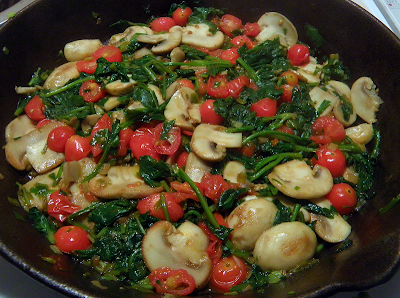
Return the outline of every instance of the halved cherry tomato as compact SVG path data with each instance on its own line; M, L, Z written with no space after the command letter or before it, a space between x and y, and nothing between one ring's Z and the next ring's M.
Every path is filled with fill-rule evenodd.
M106 91L102 89L102 86L94 80L89 80L84 82L81 86L79 90L79 95L83 97L86 102L96 102L105 97L106 93Z
M211 241L210 239L210 243L206 250L207 253L211 260L212 260L213 264L216 264L221 259L223 252L222 245L222 241Z
M160 17L158 18L153 20L150 24L150 28L154 31L156 32L169 31L170 28L176 25L175 21L172 18L168 17Z
M92 57L93 58L77 61L76 64L77 68L79 72L83 72L89 74L94 74L96 70L97 66L97 64L96 60Z
M38 129L52 122L53 121L55 120L49 119L44 119L42 120L41 120L37 123L36 128Z
M293 129L288 127L288 126L285 124L275 130L277 131L287 133L293 135L294 135L294 131ZM271 139L271 143L274 147L275 146L282 140L276 139Z
M114 46L108 45L100 48L93 53L93 58L96 60L100 58L101 57L105 59L109 62L122 62L123 59L122 54L118 47Z
M227 83L230 96L235 97L233 98L238 98L245 87L250 87L251 83L249 78L247 76L241 75L236 78L232 80Z
M268 98L264 98L250 105L250 111L255 112L258 118L259 117L271 117L276 115L277 111L277 101L273 99Z
M215 98L227 98L229 95L229 89L228 89L226 77L222 75L218 75L214 77L210 76L207 82L207 93L211 96Z
M177 159L176 163L178 166L178 167L182 168L186 166L186 164L189 154L187 151L182 151L184 152L180 153Z
M252 157L254 156L255 152L256 146L254 142L249 142L247 143L239 149L239 152L244 155L251 158Z
M165 294L169 294L179 296L185 296L190 295L194 291L195 287L195 279L187 271L183 269L179 269L173 270L169 268L165 267L161 267L151 272L148 277L152 286L155 287L157 293Z
M156 217L160 219L165 220L165 216L162 208L160 198L161 200L161 193L157 193L149 196L143 199L138 202L137 208L140 214L144 214L150 211L150 215ZM165 196L165 202L171 222L175 222L183 217L184 213L182 206L176 201L174 195L166 192L162 194Z
M154 144L154 130L151 128L141 127L143 128L136 129L131 136L129 146L131 150L134 157L138 159L142 156L147 155L157 160L161 160L161 155L156 152Z
M189 7L182 8L178 7L173 13L172 16L173 21L174 19L175 24L181 26L185 26L189 17L192 13L193 12L191 8Z
M252 40L247 36L240 35L242 36L237 36L233 38L230 42L233 46L239 48L246 44L246 45L248 49L252 49L254 46L254 44Z
M309 49L307 46L300 44L296 44L291 46L288 50L287 56L290 62L293 66L301 66L309 63L310 59L310 56Z
M229 14L226 14L222 16L219 22L219 26L221 30L224 33L230 37L233 37L233 31L242 29L242 21L238 18L234 16Z
M239 258L232 255L231 256L222 258L216 263L215 263L212 271L210 280L212 285L218 290L222 292L227 292L233 286L241 284L245 280L247 275L247 271L246 264Z
M224 60L228 61L232 64L235 64L237 59L241 56L238 53L238 48L234 47L232 47L232 48L224 50L221 54L220 58Z
M76 226L69 225L71 226L63 226L55 233L54 237L56 241L55 245L64 253L70 253L76 250L85 250L89 248L92 243L91 242L86 231L83 228Z
M83 137L78 135L74 135L68 139L65 145L65 161L69 162L70 161L77 161L89 156L93 147L90 144L91 138L89 137Z
M336 209L340 215L345 215L351 213L354 209L357 202L357 196L355 191L349 184L345 183L339 183L334 185L331 191L327 194L327 198Z
M293 89L295 86L287 84L285 84L278 87L281 89L283 89L283 92L280 99L281 99L282 102L288 103L292 102L293 90Z
M250 36L254 37L258 35L261 31L260 27L258 23L246 23L244 26L244 35Z
M133 130L131 128L127 127L128 128L125 128L119 132L119 145L117 155L120 156L125 156L129 147L130 140L133 134Z
M298 84L298 77L294 72L289 70L282 73L279 77L283 77L285 79L286 83L287 84L293 86Z
M183 197L185 197L185 199L192 199L196 201L199 201L197 195L187 182L182 183L178 181L172 181L170 184L171 188L172 188L177 191L172 194L176 195L174 194L182 194L184 195L179 195L181 199ZM179 201L183 201L180 199L179 199Z
M206 100L201 106L200 109L201 121L204 123L219 125L223 123L224 122L224 118L215 112L214 107L213 109L213 104L216 100L208 99L210 100Z
M196 75L197 82L198 86L198 92L200 96L204 96L207 92L207 85L204 81L204 78L202 76L198 75Z
M59 190L57 190L51 194L48 203L47 210L49 215L55 218L61 222L65 221L68 217L70 215L80 210L81 208L82 207L76 205L71 202L71 198L69 197Z
M208 51L208 54L213 57L216 57L220 58L224 50L220 49L215 49L217 50Z
M194 91L194 85L192 81L188 79L183 79L185 78L177 80L177 82L179 86L179 88L183 87L187 87L193 89Z
M93 140L93 138L97 132L104 129L108 129L110 132L112 129L112 125L111 120L106 112L98 121L92 129L90 137L91 137L91 140ZM103 150L101 148L102 144L100 143L98 143L94 145L92 149L92 153L94 157L98 156Z
M65 151L65 145L68 139L74 135L75 133L75 129L70 126L61 126L54 128L49 134L47 140L47 144L49 149L60 153L64 153Z
M345 139L346 134L345 130L343 126L339 121L332 117L326 116L321 116L316 119L312 126L312 130L313 134L310 139L318 144L327 144L333 142L339 142Z
M208 173L206 173L203 177L201 182L198 186L204 195L212 200L216 203L218 202L222 193L226 191L227 189L232 188L232 184L228 183L224 179L221 175L212 175Z
M24 110L26 114L30 119L38 121L42 120L46 118L44 114L45 108L45 106L42 100L39 96L40 95L35 95L27 104L24 109Z
M179 148L181 143L182 137L180 128L176 126L174 126L169 130L167 139L161 139L161 136L163 131L164 123L159 123L154 129L154 146L157 153L165 155L171 155L175 153Z
M312 162L315 166L317 164L326 167L330 171L333 178L337 178L343 175L346 169L346 161L344 155L339 148L333 149L328 146L323 146L318 148L316 152L316 158L312 158Z

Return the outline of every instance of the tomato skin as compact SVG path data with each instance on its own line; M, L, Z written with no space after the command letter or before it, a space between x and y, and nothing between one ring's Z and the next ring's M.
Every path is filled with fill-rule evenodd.
M244 155L251 158L252 157L254 156L256 150L256 146L254 142L250 142L246 144L239 149L239 152Z
M169 294L179 296L186 296L191 294L195 289L195 281L193 277L187 271L183 269L179 269L173 270L167 267L161 267L151 272L148 277L152 286L156 288L157 293L165 294Z
M293 89L295 86L287 84L285 84L280 86L280 89L283 89L283 92L280 99L281 99L282 102L288 103L292 102L293 90Z
M75 133L75 129L69 126L61 126L54 128L49 134L47 140L47 144L49 149L52 150L56 152L63 153L65 152L65 145L68 139L74 135Z
M68 217L70 215L81 209L81 207L76 205L71 202L71 198L62 193L59 189L51 194L49 199L47 208L48 212L49 215L55 218L61 222L65 221Z
M309 138L318 144L327 144L333 142L338 142L343 141L346 135L345 130L343 126L339 121L332 117L326 116L321 116L316 119L312 126L312 131L313 135Z
M93 53L93 57L95 61L101 57L102 57L108 61L109 62L122 62L123 58L122 54L118 47L108 45L100 48Z
M106 112L98 121L94 126L92 129L90 137L91 137L91 140L93 140L93 138L97 132L104 129L108 129L110 132L112 129L112 125L111 120ZM101 154L103 150L101 149L102 144L98 143L93 146L92 151L93 156L95 157Z
M244 33L245 35L254 37L258 35L261 31L260 27L258 23L246 23L244 27Z
M125 156L129 147L130 140L133 134L133 130L131 128L127 127L128 128L125 128L119 132L119 143L117 155L120 156Z
M184 152L180 153L177 159L176 163L178 166L178 167L182 168L186 166L187 161L189 154L187 151L182 151Z
M175 24L181 26L185 26L189 17L192 13L193 12L191 8L189 7L182 8L178 7L173 13L172 16L173 21L174 19Z
M230 42L233 46L239 48L246 44L246 45L248 49L252 49L254 46L254 44L252 40L247 36L241 35L243 36L237 36L233 38Z
M79 90L79 95L83 97L86 102L96 102L105 97L106 93L106 91L102 89L101 85L94 80L89 80L84 82L81 86Z
M93 58L89 59L88 59L77 61L76 64L77 68L79 72L83 72L89 74L94 74L96 70L97 66L97 63L95 59Z
M90 144L91 138L89 137L83 137L78 135L74 135L68 139L65 145L65 159L67 162L72 161L77 161L89 156L92 150L92 146Z
M220 58L224 60L228 61L232 64L235 64L237 59L240 57L240 56L237 51L238 51L238 48L234 47L231 48L226 50L222 52Z
M227 98L229 95L229 89L228 89L226 77L222 75L218 75L214 77L210 76L207 82L207 93L211 96L215 98Z
M288 50L287 56L290 62L293 66L301 66L309 63L310 59L310 56L309 49L307 46L300 44L296 44L291 46Z
M324 146L317 149L316 153L317 157L312 159L312 163L315 165L317 164L326 167L330 171L333 178L337 178L343 175L346 169L346 162L344 154L342 153L340 149L332 149L327 146Z
M219 22L219 26L221 30L225 34L232 38L233 36L233 31L238 30L242 28L242 21L238 18L234 16L229 14L226 14L222 16Z
M219 200L222 193L226 191L227 189L232 188L232 185L225 181L223 177L220 175L212 175L208 173L206 173L203 177L201 183L197 185L204 195L212 200L217 204Z
M181 131L181 130L178 126L173 126L168 133L168 138L164 140L165 139L160 139L163 129L164 123L159 123L154 129L154 146L157 153L165 155L171 155L177 152L180 146L182 138Z
M37 123L36 128L38 129L54 121L55 120L49 119L45 119L41 120Z
M277 101L269 98L264 98L250 105L250 111L255 112L258 118L259 117L271 117L276 115L277 111Z
M172 18L168 17L159 17L151 22L150 24L150 28L154 31L156 32L169 31L170 28L176 25L175 21Z
M345 183L338 183L333 186L331 191L327 194L327 198L336 209L340 215L345 215L349 214L353 211L355 206L357 202L357 196L355 191L349 184Z
M161 160L161 155L156 152L154 145L154 132L152 128L148 128L142 127L143 128L136 129L133 133L130 139L129 146L131 150L133 155L136 159L140 159L141 156L147 155L157 160Z
M88 233L84 229L80 227L70 225L72 226L63 226L56 232L54 236L56 241L56 245L62 252L66 253L70 253L76 250L84 250L89 248L92 243L88 237Z
M298 81L298 76L292 71L289 70L282 73L279 77L283 77L285 79L287 84L291 86L297 85L299 80Z
M236 78L228 82L227 84L230 96L235 97L233 98L238 98L245 87L249 87L251 83L249 78L247 76L241 75Z
M207 100L202 104L200 108L201 120L204 124L205 123L216 125L220 125L224 122L224 118L215 112L214 107L213 109L213 104L215 100L210 99L208 100Z
M24 110L26 114L30 119L38 121L42 120L46 118L44 114L45 108L45 106L42 100L39 96L40 95L35 95L27 104L24 109Z
M219 261L215 263L212 271L210 281L213 286L218 290L222 292L227 292L233 286L241 284L246 278L247 274L247 269L245 263L239 258L232 256L222 258Z
M165 221L165 216L161 207L160 203L161 193L157 193L149 196L143 199L138 202L137 208L140 214L144 214L150 211L150 215L158 218ZM169 215L172 222L175 222L182 218L184 214L183 208L181 206L175 199L174 195L171 193L163 193L165 197L165 200Z
M188 79L180 79L178 80L177 80L179 87L179 88L186 87L191 88L193 90L195 89L194 85L192 81Z

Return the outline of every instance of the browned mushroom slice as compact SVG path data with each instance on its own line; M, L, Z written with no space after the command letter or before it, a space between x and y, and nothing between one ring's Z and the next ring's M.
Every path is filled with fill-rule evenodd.
M195 153L191 152L190 152L188 156L188 157L185 168L185 172L194 182L198 182L200 183L202 179L205 174L210 172L212 168L211 164L209 162L205 161L198 157Z
M214 50L220 48L224 43L224 34L220 31L215 32L217 33L212 33L210 27L204 23L199 23L201 24L189 25L182 28L182 43L185 44L196 47L209 49L210 50Z
M80 75L80 73L77 68L76 63L77 62L69 62L60 66L53 70L53 71L48 77L45 82L43 86L46 90L47 89L53 90L63 86L69 81L72 79L78 78Z
M138 35L137 40L144 43L157 44L151 48L151 51L156 54L163 54L169 52L175 48L180 45L182 38L182 32L180 26L174 26L166 33L155 34L149 35Z
M256 37L257 41L261 42L267 40L272 40L278 37L280 39L280 43L285 46L290 46L296 44L298 37L297 31L293 24L284 16L278 13L274 12L268 12L261 16L257 23L259 24L261 31Z
M102 198L109 199L123 198L130 199L143 198L155 193L160 193L163 189L163 187L152 187L145 183L139 174L139 168L138 164L133 166L115 166L111 167L106 175L98 175L89 181L89 190L95 195Z
M7 142L13 139L18 138L36 129L36 121L35 121L31 119L25 114L23 114L12 120L7 126L5 131L6 139Z
M78 40L68 43L64 46L64 55L67 61L71 61L70 62L82 60L86 58L91 57L96 50L103 46L103 45L99 39L85 39L83 40Z

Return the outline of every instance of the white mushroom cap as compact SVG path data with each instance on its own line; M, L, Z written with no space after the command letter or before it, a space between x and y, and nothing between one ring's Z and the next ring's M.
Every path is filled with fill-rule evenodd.
M327 115L331 113L333 109L333 107L339 100L340 102L339 98L333 95L328 92L323 90L319 87L314 87L309 93L312 103L312 104L316 110L318 110L324 101L328 101L330 104L320 115L322 116Z
M268 179L279 191L288 196L297 199L312 199L321 197L329 193L333 185L333 179L329 170L323 166L315 165L313 169L304 161L296 160L292 160L274 167L273 171L268 175Z
M22 136L36 129L36 123L38 122L31 119L25 114L23 114L12 120L6 127L5 133L6 139L7 142L11 140Z
M316 236L312 229L302 222L293 221L295 222L287 222L279 224L263 232L256 242L253 254L256 263L263 271L272 270L287 270L292 269L312 258L315 252L317 245L317 241Z
M139 35L136 39L140 42L153 44L157 44L151 48L151 51L156 54L163 54L169 52L181 44L182 38L182 32L180 26L175 26L170 29L168 33L164 33L148 35Z
M64 46L64 55L67 61L78 61L92 56L94 52L98 50L99 48L103 46L102 42L98 39L86 39L82 40L78 40L68 43Z
M296 44L298 37L297 31L293 24L284 16L278 13L274 12L268 12L261 16L257 23L259 24L261 31L256 37L256 40L260 42L267 40L271 40L280 37L280 43L285 46L290 46Z
M154 33L153 32L149 27L139 26L134 25L136 26L131 26L126 29L123 33L119 33L112 36L109 41L109 45L117 46L117 47L121 45L121 43L125 41L129 42L132 37L136 34L145 34L149 35Z
M138 84L136 81L132 80L128 82L122 82L121 80L117 80L112 82L105 85L105 89L108 94L115 96L119 96L127 94L133 91L134 90L134 86Z
M198 157L195 153L191 152L190 152L188 156L185 168L185 172L194 182L198 182L200 183L202 179L205 174L210 172L212 168L211 164L209 162L205 161Z
M182 43L185 44L196 47L205 48L210 50L214 50L219 48L223 45L224 41L224 35L221 31L217 31L214 35L210 31L210 27L204 23L199 23L201 24L189 25L182 28Z
M69 81L72 79L78 78L80 75L80 73L77 68L76 63L77 62L68 62L64 64L63 64L55 69L53 71L48 77L42 86L46 89L48 89L53 90L63 86Z
M346 135L358 144L360 144L364 145L368 143L372 140L373 136L373 128L372 124L367 123L363 123L356 126L351 126L353 127L346 128Z
M320 81L320 74L317 70L322 67L321 65L317 64L317 61L315 57L310 56L310 60L307 64L300 66L298 66L296 70L293 71L298 75L299 79L299 80L303 81L307 83L319 83Z
M201 287L207 283L212 270L212 262L206 251L209 244L208 238L202 230L196 225L190 222L185 222L176 229L170 222L164 221L159 221L149 228L144 237L142 243L142 250L144 262L151 272L160 267L167 267L171 269L183 269L193 276L197 288Z
M239 249L249 251L253 250L255 244L260 235L266 230L272 227L276 214L278 210L274 203L264 198L258 198L243 202L232 211L226 219L229 228L233 229L230 234L231 240L234 246Z

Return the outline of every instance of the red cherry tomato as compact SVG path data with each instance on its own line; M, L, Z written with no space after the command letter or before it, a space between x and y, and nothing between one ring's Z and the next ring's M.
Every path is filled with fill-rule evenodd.
M339 142L345 139L346 134L345 130L343 126L339 121L332 117L326 116L321 116L316 119L312 126L312 130L313 134L310 139L318 144L327 144L333 142Z
M333 178L336 178L342 176L346 169L346 162L344 154L342 153L340 149L332 149L327 146L324 146L317 149L316 153L317 157L312 159L312 163L315 165L317 164L326 167L330 171Z
M208 99L210 100L206 100L201 106L200 109L201 121L204 123L219 125L223 123L224 122L224 118L215 112L214 107L213 109L213 104L216 100Z
M143 128L136 129L131 136L129 146L131 150L134 157L138 159L143 156L147 155L157 160L161 160L161 155L156 152L154 145L154 132L152 128L148 128L142 127Z
M81 209L81 207L76 205L71 202L71 198L66 195L59 190L57 190L50 195L47 208L48 214L61 222L65 221L68 217L70 215Z
M204 81L204 78L199 75L196 75L196 78L198 86L198 92L200 96L204 96L207 92L207 85Z
M277 101L269 98L264 98L250 105L250 111L255 112L256 112L257 117L271 117L276 115L277 111Z
M79 72L83 72L89 74L94 74L96 70L97 66L97 63L95 59L93 58L89 58L91 59L87 59L79 61L76 62L76 65Z
M185 26L189 17L192 13L193 12L191 8L189 7L182 8L178 7L173 13L172 16L173 21L174 19L175 24L181 26Z
M112 125L111 120L109 117L107 113L105 113L98 121L92 129L90 137L91 137L91 140L93 140L93 138L97 132L104 129L108 129L110 132L112 129ZM92 151L93 156L97 156L103 151L101 148L102 144L98 143L93 146Z
M230 96L235 97L233 98L238 98L245 87L250 87L251 83L249 78L247 76L241 75L236 78L232 80L227 83L228 89Z
M95 61L101 57L102 57L108 61L109 62L122 62L123 59L122 54L118 47L108 45L100 48L93 53L93 57Z
M129 147L130 140L133 134L133 130L128 127L126 128L125 128L119 132L119 145L117 155L120 156L125 156Z
M177 81L177 82L179 86L179 88L183 87L187 87L193 89L193 90L195 89L194 85L192 81L188 79L180 79L178 80Z
M310 56L309 49L307 46L300 44L295 44L288 49L288 53L287 56L290 62L293 66L301 66L309 63L310 59Z
M47 144L49 149L60 153L64 153L65 151L65 145L68 139L74 135L75 133L75 129L69 126L61 126L54 128L49 134L47 140Z
M27 104L24 109L24 110L26 114L30 119L38 121L42 120L46 118L44 114L45 108L45 106L41 98L37 95L35 95Z
M53 121L55 120L49 119L44 119L42 120L41 120L37 123L36 128L38 129L52 122Z
M159 17L151 22L150 24L150 28L154 31L156 32L169 31L170 28L176 25L175 21L172 18L168 17Z
M228 89L226 77L222 75L218 75L214 77L210 76L207 82L207 93L211 96L215 98L227 98L229 95L229 89Z
M201 183L198 184L199 189L201 190L204 195L212 200L216 203L218 202L223 192L225 192L227 189L232 188L232 185L225 181L223 177L220 175L212 175L208 173L206 173L203 177Z
M182 151L184 152L180 153L177 159L176 163L178 166L178 167L182 168L186 166L187 161L189 154L187 151Z
M165 216L162 208L160 199L162 194L158 193L157 194L153 194L139 201L137 207L140 214L144 214L150 211L150 215L160 219L165 220ZM184 213L182 206L176 201L174 196L172 193L168 193L164 193L165 199L165 203L168 210L168 213L171 221L174 222L178 221L179 219L183 217Z
M254 156L256 148L256 146L254 142L250 142L246 144L239 149L239 152L244 155L251 158L252 157Z
M151 272L148 277L152 286L156 288L157 293L165 294L169 294L177 296L186 296L191 294L195 289L195 280L187 271L183 269L179 269L173 270L169 268L165 267L161 267Z
M230 42L232 45L238 48L242 47L245 43L247 47L249 49L250 49L254 47L254 44L252 40L247 36L235 36Z
M244 35L250 36L254 37L258 35L261 31L260 27L258 23L246 23L244 27Z
M247 274L247 269L245 263L239 258L235 257L231 255L232 256L222 258L217 262L215 263L212 271L210 280L212 285L218 290L222 292L227 292L233 286L241 284L246 278Z
M101 84L98 83L94 80L89 80L84 82L81 86L79 90L79 95L83 97L86 102L96 102L105 97L106 93L106 91L102 88Z
M336 209L340 215L345 215L351 213L354 209L357 202L357 196L355 191L349 184L345 183L340 183L334 185L332 189L326 197Z
M293 90L294 86L287 84L285 84L280 86L280 89L283 89L283 92L281 96L281 101L287 103L288 103L292 102Z
M182 137L180 128L176 126L174 126L169 130L167 139L161 139L164 123L159 123L154 129L154 146L157 153L165 155L171 155L175 153L176 153L180 146Z
M242 29L242 21L238 18L234 16L229 14L226 14L222 16L219 22L219 26L221 30L224 33L230 37L233 37L233 31Z
M232 64L235 64L237 59L241 56L237 53L238 49L239 48L233 47L232 48L224 50L221 54L220 58L224 60L228 61Z
M91 138L89 137L83 137L78 135L74 135L68 139L65 145L65 161L69 162L70 161L77 161L89 156L93 147L90 144Z
M77 226L63 226L56 232L54 236L56 241L55 245L64 253L70 253L76 250L85 250L89 248L92 243L91 242L86 231L82 228Z

